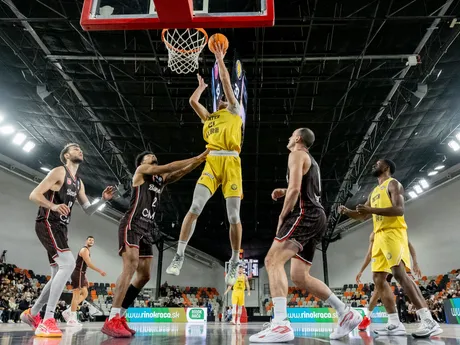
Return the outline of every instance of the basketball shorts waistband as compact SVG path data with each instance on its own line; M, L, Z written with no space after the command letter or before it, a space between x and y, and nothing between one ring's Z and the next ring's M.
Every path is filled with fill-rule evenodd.
M238 157L239 155L240 154L236 151L218 150L211 150L209 153L210 156L231 156Z

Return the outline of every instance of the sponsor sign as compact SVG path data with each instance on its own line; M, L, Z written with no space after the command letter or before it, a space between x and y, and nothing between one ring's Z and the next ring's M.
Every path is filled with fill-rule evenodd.
M172 323L181 322L185 323L189 322L198 323L203 323L207 321L207 308L128 308L126 316L128 322L134 323L138 322L159 323Z
M288 308L287 311L289 320L293 323L336 323L338 320L338 316L336 310L332 308ZM385 311L384 307L376 307L373 312L371 316L373 323L387 323L387 315ZM367 308L353 308L360 312L363 317L366 314Z
M448 299L444 300L444 308L446 319L446 323L453 324L460 324L460 298L451 298L453 299Z

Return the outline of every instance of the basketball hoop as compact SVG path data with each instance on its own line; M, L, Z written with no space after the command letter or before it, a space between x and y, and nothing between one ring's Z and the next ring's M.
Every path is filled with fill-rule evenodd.
M193 72L198 69L198 59L201 52L206 45L208 40L208 36L205 30L201 28L191 28L182 30L174 29L163 29L162 34L162 40L165 44L168 50L168 67L176 73L185 74Z

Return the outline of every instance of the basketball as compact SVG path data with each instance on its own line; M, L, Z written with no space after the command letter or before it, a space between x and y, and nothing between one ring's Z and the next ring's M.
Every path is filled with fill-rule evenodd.
M227 37L222 34L218 33L216 33L209 38L208 45L209 50L213 53L215 53L215 44L218 43L218 42L223 44L225 52L227 51L229 44Z

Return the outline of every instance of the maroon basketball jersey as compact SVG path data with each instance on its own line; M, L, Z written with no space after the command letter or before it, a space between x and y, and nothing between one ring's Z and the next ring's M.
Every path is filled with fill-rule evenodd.
M321 180L320 169L317 163L313 157L307 152L311 160L311 164L310 168L306 174L302 178L300 191L300 195L296 204L293 211L293 215L299 214L304 212L310 209L317 208L323 209L321 202ZM287 173L287 181L289 184L289 167Z
M60 223L67 226L70 222L72 208L75 203L78 194L81 187L81 179L77 176L73 176L68 169L64 165L65 171L65 176L64 181L59 191L55 191L49 190L44 194L45 198L51 202L57 205L62 204L66 204L70 208L70 212L67 216L63 216L58 213L46 208L39 207L38 214L36 220L39 221L46 220L53 224Z
M79 272L85 273L87 268L87 265L83 258L83 257L80 256L80 253L79 253L76 260L76 265L75 269L81 271ZM81 248L83 249L84 248L88 249L88 253L90 250L90 248L86 246L85 246Z

